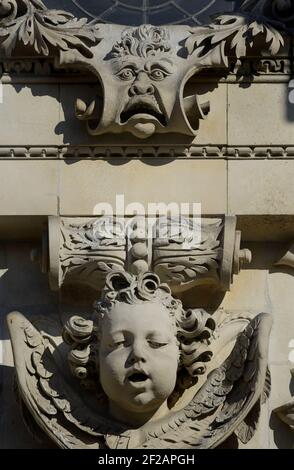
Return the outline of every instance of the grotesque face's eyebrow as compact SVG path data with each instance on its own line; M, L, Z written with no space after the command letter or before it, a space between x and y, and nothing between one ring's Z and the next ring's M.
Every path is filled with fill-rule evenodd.
M140 70L139 69L139 65L134 61L131 61L130 58L126 59L115 60L112 64L114 73L118 73L119 72L126 67L131 68L136 71Z
M159 63L158 58L156 58L148 60L145 64L145 68L148 72L149 71L156 67L157 68L159 68L166 72L167 74L171 74L173 71L174 67L173 62L166 58L161 58Z

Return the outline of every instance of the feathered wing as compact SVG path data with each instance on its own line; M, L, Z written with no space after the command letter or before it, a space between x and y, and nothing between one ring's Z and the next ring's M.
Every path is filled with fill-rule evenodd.
M227 439L234 432L242 442L247 442L253 435L258 420L260 402L263 398L263 393L267 394L269 389L269 380L267 366L268 340L272 322L270 315L262 313L249 322L245 328L238 336L234 347L231 353L221 366L212 371L209 375L206 382L186 407L175 415L173 419L168 422L159 429L149 434L149 438L141 447L148 448L215 448Z
M20 395L26 406L38 424L60 448L98 448L103 439L103 435L110 431L114 434L123 430L116 428L115 424L97 413L97 403L91 394L77 389L75 383L66 372L64 345L55 345L49 336L39 331L21 314L17 312L13 312L8 315L8 325L11 338L18 384Z

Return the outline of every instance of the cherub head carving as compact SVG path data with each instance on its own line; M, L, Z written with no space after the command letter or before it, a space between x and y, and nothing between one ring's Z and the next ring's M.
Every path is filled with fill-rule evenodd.
M155 274L149 273L142 274L137 277L124 272L117 272L109 275L100 301L96 303L92 321L75 316L69 320L64 329L64 340L71 345L69 361L73 374L84 382L100 383L109 403L109 410L112 417L121 422L135 427L140 426L150 420L162 417L169 412L169 407L185 389L196 383L197 377L205 372L205 363L211 359L212 354L209 348L210 337L215 327L214 320L203 310L184 310L180 301L172 297L169 287L165 284L161 284L159 279Z

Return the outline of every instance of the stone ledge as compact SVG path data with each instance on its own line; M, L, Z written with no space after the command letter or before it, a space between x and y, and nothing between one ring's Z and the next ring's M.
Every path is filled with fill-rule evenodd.
M122 146L114 145L108 146L104 145L96 146L4 146L0 146L0 160L20 160L31 159L35 160L52 159L74 159L85 160L89 159L93 160L117 157L120 158L139 159L153 157L183 159L208 159L249 160L255 159L259 160L266 159L294 159L294 146L252 146L248 145L236 146L195 145L187 146L179 145L143 146Z

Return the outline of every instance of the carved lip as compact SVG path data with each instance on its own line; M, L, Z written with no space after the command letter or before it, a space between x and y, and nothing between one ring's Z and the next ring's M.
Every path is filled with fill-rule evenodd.
M141 368L132 368L127 375L127 382L131 384L133 386L141 386L145 384L150 378L149 374L143 369Z
M146 119L155 118L158 122L164 126L166 126L166 119L165 115L161 112L158 104L154 96L150 97L147 94L146 97L136 97L131 99L121 113L120 117L121 123L125 123L132 118L142 118Z

